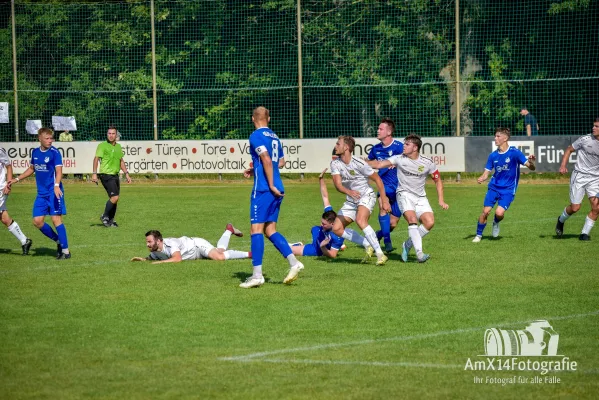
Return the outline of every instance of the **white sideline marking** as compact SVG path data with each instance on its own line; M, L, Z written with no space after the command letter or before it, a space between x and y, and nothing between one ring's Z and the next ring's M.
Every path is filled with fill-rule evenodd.
M429 368L464 368L464 365L450 364L420 363L410 362L377 362L353 361L337 360L338 361L329 360L294 359L261 358L257 359L239 360L242 362L258 362L281 363L312 364L335 365L349 365L372 366L395 367L406 367Z
M435 333L424 334L405 336L377 339L369 339L358 341L339 343L333 343L320 345L292 348L261 352L238 356L220 357L219 360L226 361L246 361L254 359L261 359L268 356L282 354L310 351L350 346L354 346L375 343L405 341L418 340L447 335L470 332L495 327L519 325L532 322L538 319L494 324L482 327L475 327L452 330L435 332ZM544 317L542 318L551 321L560 320L564 320L599 315L599 309L589 313L568 315L568 316Z

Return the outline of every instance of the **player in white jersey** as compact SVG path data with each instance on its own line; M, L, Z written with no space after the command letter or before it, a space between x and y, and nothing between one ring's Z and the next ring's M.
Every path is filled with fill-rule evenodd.
M427 261L431 257L423 252L422 243L422 238L428 234L435 224L433 211L426 196L425 187L427 175L431 175L437 190L439 205L445 210L450 207L444 202L443 186L438 169L432 159L422 156L419 152L423 142L418 135L409 135L404 140L403 154L394 156L386 160L379 161L375 160L367 162L371 167L379 169L383 168L396 167L399 183L397 190L397 199L400 209L409 225L408 229L409 239L402 244L402 261L407 262L409 252L412 246L415 249L418 261L422 263ZM417 226L420 220L421 225Z
M593 125L592 134L582 136L566 149L561 162L560 173L564 174L567 173L567 163L572 152L576 151L577 155L576 163L570 181L570 203L558 218L555 230L558 237L563 236L564 224L568 218L579 210L585 194L586 193L591 205L591 210L587 216L581 233L579 239L585 241L590 240L590 232L599 215L599 118L596 118Z
M163 238L162 234L156 230L151 230L146 233L146 244L151 253L146 257L134 257L130 261L153 261L154 264L170 262L178 262L186 260L191 260L208 259L221 261L225 260L234 259L250 258L252 253L227 249L231 235L242 237L243 233L237 229L232 224L228 224L225 231L215 247L206 240L202 238L185 236L178 238Z
M21 243L22 251L23 255L28 255L32 244L32 241L23 234L17 222L10 217L6 209L6 202L11 190L11 186L7 183L13 179L13 172L11 163L7 153L3 148L0 148L0 217L3 224L8 228L9 232L15 236Z
M337 236L362 244L362 239L357 239L351 230L345 229L347 225L355 221L362 230L370 246L367 250L367 255L364 262L376 251L377 259L376 265L384 265L388 258L384 255L377 238L376 233L369 224L369 218L374 208L377 198L376 194L370 186L368 180L370 179L375 182L380 194L382 207L386 212L390 212L391 208L384 189L384 184L376 172L362 160L352 155L355 145L355 139L350 136L340 136L336 142L335 153L340 157L330 162L331 173L335 187L340 192L346 195L346 201L338 213L332 230Z

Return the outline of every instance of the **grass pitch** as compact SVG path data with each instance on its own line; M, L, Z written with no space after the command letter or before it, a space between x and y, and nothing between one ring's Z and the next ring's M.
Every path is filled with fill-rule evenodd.
M563 239L554 238L554 222L569 199L567 184L522 185L502 225L499 239L490 239L490 223L480 244L471 244L486 187L475 185L446 185L447 211L439 210L433 185L428 186L429 197L436 213L436 227L424 240L425 251L432 255L427 264L401 263L396 251L384 267L359 264L364 252L350 243L339 259L303 258L306 269L291 286L281 284L289 266L267 240L264 267L267 283L259 289L244 290L237 287L251 272L251 261L190 261L174 264L130 263L131 256L146 256L144 232L157 228L166 236L200 236L215 244L229 221L247 233L244 238L231 238L230 249L249 250L249 184L229 183L217 184L123 185L117 216L120 228L106 229L98 221L105 201L105 191L91 184L66 184L67 216L65 220L73 259L54 261L55 246L29 223L35 192L34 185L18 184L8 200L9 212L33 240L32 256L21 257L19 244L5 228L0 228L0 398L102 399L193 398L251 399L480 398L596 398L599 388L599 227L594 229L590 243L577 240L589 204L567 222ZM559 335L559 353L578 363L575 372L475 371L464 369L468 360L485 360L483 338L486 326L523 330L530 320L547 319ZM278 229L290 241L310 241L310 227L318 223L322 207L317 184L288 183ZM404 220L392 235L396 248L408 236ZM344 199L329 186L334 206L340 207ZM370 223L378 227L376 215Z

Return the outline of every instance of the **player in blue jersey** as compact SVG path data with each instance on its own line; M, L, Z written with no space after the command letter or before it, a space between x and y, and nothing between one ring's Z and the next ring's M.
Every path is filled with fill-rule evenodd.
M327 170L326 168L320 175L319 179L321 195L324 206L324 212L321 218L321 224L318 226L313 226L311 230L312 243L305 245L301 243L291 245L292 250L295 255L302 256L325 256L331 258L336 258L337 254L343 248L344 239L331 232L337 215L330 203L328 193L324 176Z
M379 206L379 221L381 230L376 232L378 239L384 238L385 251L389 252L393 250L390 234L395 228L401 217L401 213L396 198L396 192L398 184L397 172L389 168L384 168L377 171L384 184L386 195L391 206L391 213L387 213L381 206L380 193L378 198ZM381 143L374 145L368 155L368 160L376 160L380 161L385 160L392 156L403 154L403 144L399 141L394 139L395 124L390 118L383 118L378 127L377 136Z
M251 195L250 213L251 229L251 245L253 273L240 287L245 288L260 287L265 281L262 272L262 266L264 250L264 233L278 250L289 262L290 270L282 283L288 284L296 280L300 271L305 266L297 260L284 236L275 230L280 208L284 195L284 189L279 170L284 163L284 157L283 148L278 137L268 126L270 119L269 110L264 107L258 107L253 110L252 120L256 130L250 135L250 153L252 157L253 169L244 171L244 176L254 175L254 185Z
M520 174L520 165L524 165L531 170L535 170L535 156L532 155L527 158L522 152L515 147L509 146L508 141L510 137L510 131L508 128L498 127L495 132L495 144L498 149L489 155L483 174L477 180L480 185L487 179L491 170L495 171L488 185L488 190L484 200L483 210L478 221L476 236L473 240L474 244L480 242L486 225L488 216L493 207L497 204L493 223L492 234L493 237L498 237L500 231L499 224L504 217L505 212L513 201L518 185Z
M62 216L67 214L64 199L64 191L62 183L62 157L60 153L52 144L54 140L54 132L48 128L39 128L38 133L38 139L40 143L40 147L33 150L30 166L25 172L18 177L11 180L12 185L35 173L37 193L33 208L33 224L45 235L57 243L57 259L68 259L72 257L69 251L66 229L63 223ZM45 222L45 216L50 215L56 232Z

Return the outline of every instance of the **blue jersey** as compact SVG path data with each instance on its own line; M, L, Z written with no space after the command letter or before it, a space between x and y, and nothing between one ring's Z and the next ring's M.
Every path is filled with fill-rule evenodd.
M520 165L524 165L528 160L526 156L519 150L511 145L506 152L502 153L497 150L493 152L489 155L485 169L490 171L494 169L495 171L488 185L489 189L502 193L510 193L515 194L518 185L520 174Z
M260 154L267 152L272 161L273 167L273 182L276 188L282 193L284 192L284 187L281 179L278 165L279 159L284 158L283 149L282 145L278 137L273 131L268 128L258 128L250 135L250 152L252 159L254 170L254 192L263 192L270 191L270 189L264 170L260 157Z
M340 250L344 242L344 239L338 236L331 231L326 231L320 226L314 226L312 229L313 243L319 252L321 243L326 239L329 238L330 240L326 247L328 249Z
M32 153L31 165L34 167L38 196L54 196L54 187L56 175L56 166L62 166L62 157L59 151L55 147L51 146L48 150L44 151L39 148L34 149ZM64 192L61 181L60 185L60 189Z
M376 144L371 150L368 155L368 160L385 160L395 155L399 155L403 154L403 145L399 140L395 140L387 146L385 146L381 143ZM377 171L384 184L386 193L394 195L398 186L398 180L397 173L395 169L384 168Z

